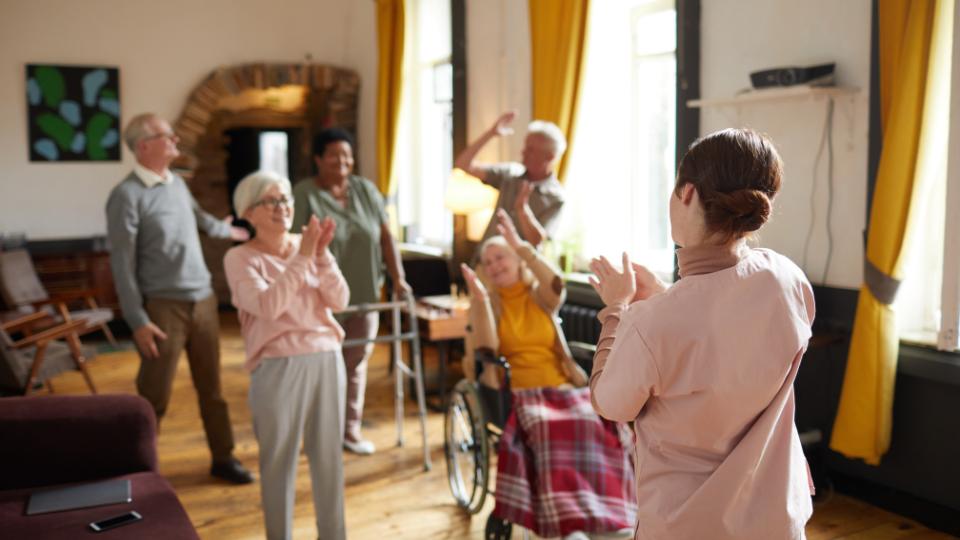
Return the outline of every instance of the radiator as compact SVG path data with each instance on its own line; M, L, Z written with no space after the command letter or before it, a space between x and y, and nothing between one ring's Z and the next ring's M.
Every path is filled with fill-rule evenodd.
M598 310L594 308L585 306L567 303L562 306L559 313L561 320L561 326L568 341L581 342L595 346L599 337L601 326L597 318Z
M601 326L597 318L598 309L569 303L562 306L559 314L563 331L574 359L589 375L592 371L593 357L596 350L596 344L599 338Z

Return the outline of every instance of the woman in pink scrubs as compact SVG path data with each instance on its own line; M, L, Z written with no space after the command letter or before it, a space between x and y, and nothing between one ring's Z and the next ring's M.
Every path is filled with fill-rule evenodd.
M812 511L809 472L794 423L793 381L810 337L815 308L812 289L803 273L791 260L770 250L750 247L746 240L770 218L773 200L781 185L783 163L769 139L748 129L728 129L705 136L692 145L681 162L669 206L673 240L677 243L680 280L668 287L643 266L631 263L625 253L620 269L602 257L590 263L597 278L591 280L606 305L599 316L603 326L590 382L593 406L600 415L614 421L632 422L636 437L638 539L801 539Z

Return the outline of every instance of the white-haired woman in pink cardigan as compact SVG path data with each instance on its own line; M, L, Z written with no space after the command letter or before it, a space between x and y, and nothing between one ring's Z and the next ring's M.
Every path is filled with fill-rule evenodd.
M290 181L271 173L257 172L242 179L234 194L235 211L253 225L256 235L253 239L228 251L224 263L233 303L237 307L247 354L246 368L251 372L249 400L259 451L262 503L268 539L291 539L297 462L302 441L309 463L316 519L320 539L345 539L344 484L341 446L344 433L346 378L340 347L345 334L331 314L346 307L350 295L347 284L328 248L336 227L331 219L310 218L301 235L288 233L293 218Z
M771 214L772 202L781 185L782 163L771 141L751 130L728 129L705 136L693 144L681 162L669 204L671 225L682 279L669 288L642 266L631 264L625 253L621 269L602 258L593 260L594 284L607 307L599 313L603 327L590 383L595 410L612 420L633 422L637 440L638 539L801 539L812 511L808 470L794 422L793 381L810 337L814 313L813 290L800 269L787 258L767 249L750 248L746 237L761 228Z

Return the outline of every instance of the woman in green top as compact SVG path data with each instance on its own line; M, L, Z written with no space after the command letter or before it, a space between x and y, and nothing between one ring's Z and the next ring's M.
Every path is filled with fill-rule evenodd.
M350 305L380 302L385 266L399 295L409 294L411 290L406 281L397 246L390 232L382 198L376 186L368 179L352 174L354 163L351 137L345 130L330 127L318 133L313 142L313 153L318 175L301 181L294 187L294 213L292 230L296 232L314 215L321 219L331 217L336 223L336 233L329 247L350 287ZM373 350L373 343L359 347L343 348L347 374L347 399L344 446L354 453L366 455L375 452L374 444L362 438L360 431L366 382L367 362ZM377 335L378 312L351 315L341 320L347 339L371 339Z

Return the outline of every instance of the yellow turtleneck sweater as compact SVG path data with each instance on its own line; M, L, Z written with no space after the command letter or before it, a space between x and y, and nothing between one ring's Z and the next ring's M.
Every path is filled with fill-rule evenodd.
M562 371L560 360L555 352L556 330L549 316L535 302L526 285L520 281L512 286L498 289L502 310L497 330L500 344L500 354L505 357L511 366L512 388L517 389L560 385L568 382Z

